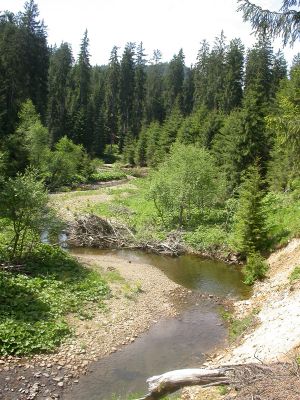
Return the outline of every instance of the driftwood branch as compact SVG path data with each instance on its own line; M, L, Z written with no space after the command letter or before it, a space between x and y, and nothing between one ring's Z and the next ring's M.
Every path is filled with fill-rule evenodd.
M228 385L231 380L228 373L234 369L230 367L222 367L224 368L206 369L186 369L171 371L161 375L152 377L147 380L149 393L144 397L137 400L156 400L161 398L168 394L173 393L182 388L187 386L200 385L204 387L222 385Z

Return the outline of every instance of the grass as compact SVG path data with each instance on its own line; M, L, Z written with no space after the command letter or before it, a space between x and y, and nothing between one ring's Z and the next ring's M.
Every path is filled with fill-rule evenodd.
M67 336L71 335L72 331L65 318L67 314L72 313L81 319L91 319L95 310L103 306L103 300L109 295L109 288L105 280L95 271L90 270L82 266L73 258L62 250L46 245L41 245L24 262L24 269L17 273L13 271L9 272L5 271L0 271L0 355L7 355L11 354L22 355L53 351Z
M292 283L296 281L300 280L300 266L297 266L292 272L289 277L290 282Z
M134 231L137 238L142 240L146 240L155 238L162 239L165 237L165 233L158 218L155 207L152 201L147 198L147 183L144 179L134 181L137 188L110 188L107 193L112 196L112 200L108 203L97 203L89 206L86 210L87 211L102 217L116 218L121 222L125 224Z
M256 320L256 316L260 310L256 309L251 312L251 313L240 319L236 319L233 314L234 313L229 312L225 312L221 313L222 318L228 322L229 326L229 341L232 343L239 339L250 327L254 326Z

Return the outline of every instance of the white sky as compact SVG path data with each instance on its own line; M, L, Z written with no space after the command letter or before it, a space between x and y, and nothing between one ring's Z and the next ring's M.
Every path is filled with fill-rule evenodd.
M91 64L107 64L113 45L119 46L121 55L126 42L142 42L150 59L155 48L161 50L163 57L163 61L169 61L176 52L182 47L186 58L186 66L195 62L200 43L204 38L212 43L223 29L228 40L239 36L246 47L250 47L256 41L251 32L250 24L242 22L242 13L237 13L237 0L111 0L36 0L40 13L40 18L44 20L48 28L48 44L59 44L63 41L71 43L75 59L78 53L81 39L86 28L88 29L88 35L90 42ZM25 0L0 0L0 10L8 10L14 12L23 10ZM283 2L279 0L256 0L257 4L270 9L278 9ZM288 62L291 62L293 55L300 51L299 43L292 49L288 48L284 50ZM280 42L276 42L273 47L276 52L280 47Z

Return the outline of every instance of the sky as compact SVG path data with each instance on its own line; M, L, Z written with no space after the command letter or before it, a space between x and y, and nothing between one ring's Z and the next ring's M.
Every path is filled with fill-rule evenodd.
M242 13L237 11L237 0L76 0L36 0L40 13L40 19L43 19L47 27L48 37L48 43L52 45L59 45L63 41L71 44L74 57L78 55L80 43L86 28L90 42L91 65L107 64L113 46L119 46L121 55L126 42L142 42L149 60L155 48L162 52L163 61L169 61L182 47L185 55L186 65L194 64L202 40L206 39L211 43L223 30L228 41L236 37L240 38L246 47L251 47L255 41L255 37L251 33L250 24L243 22ZM22 11L26 0L0 0L0 11L7 10L14 12ZM282 2L278 0L256 0L255 2L265 8L278 10ZM284 51L287 60L290 64L293 57L300 49L299 43L291 49L287 47ZM280 41L276 41L273 46L275 51L282 47Z

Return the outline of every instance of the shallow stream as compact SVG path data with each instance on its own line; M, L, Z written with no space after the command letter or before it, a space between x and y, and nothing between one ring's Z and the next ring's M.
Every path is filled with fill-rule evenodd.
M65 400L80 400L84 399L95 400L110 400L114 395L124 400L129 393L147 393L146 379L152 375L159 374L174 369L189 367L199 367L206 360L206 355L216 348L224 346L226 342L227 330L220 316L220 308L215 301L201 299L181 306L181 312L178 317L161 320L153 326L150 330L135 341L117 352L102 359L92 364L87 375L82 377L73 390L63 396ZM73 254L100 255L106 254L113 254L128 261L150 264L158 268L176 283L194 291L221 297L241 299L249 296L249 288L242 283L242 275L239 267L227 265L221 262L207 260L191 255L186 255L174 258L165 256L149 254L144 252L123 250L107 251L95 249L73 249Z

